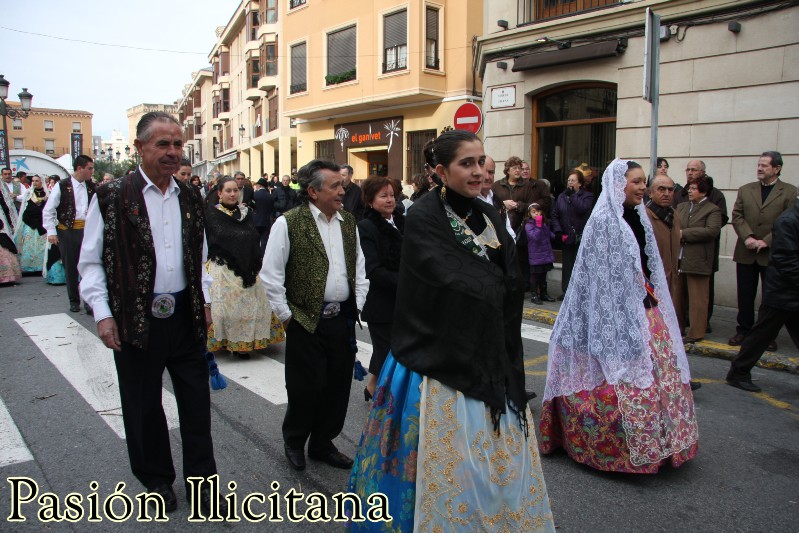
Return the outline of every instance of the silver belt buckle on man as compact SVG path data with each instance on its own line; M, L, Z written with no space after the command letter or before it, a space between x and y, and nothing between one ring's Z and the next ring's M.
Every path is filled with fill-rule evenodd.
M171 317L174 313L176 304L176 299L172 294L166 293L154 295L151 311L153 317L162 319Z
M338 316L341 310L341 303L339 302L324 303L321 314L321 318L332 318Z

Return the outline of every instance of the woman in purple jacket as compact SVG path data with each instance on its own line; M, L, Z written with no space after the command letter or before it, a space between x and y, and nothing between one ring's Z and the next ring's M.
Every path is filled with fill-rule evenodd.
M552 212L552 229L555 234L555 238L560 240L562 244L562 295L557 299L562 300L567 290L577 255L584 227L590 215L594 202L594 194L583 189L584 181L584 176L578 169L574 169L568 177L566 190L559 195Z
M530 269L531 302L537 305L541 305L543 301L556 301L546 294L546 273L553 268L554 254L551 244L551 240L554 236L544 220L542 209L538 203L531 203L528 208L528 214L524 221L523 226L527 236L528 258Z

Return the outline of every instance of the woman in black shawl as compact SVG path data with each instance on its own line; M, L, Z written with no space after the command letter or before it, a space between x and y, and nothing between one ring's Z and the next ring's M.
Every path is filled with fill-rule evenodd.
M225 177L218 182L219 203L208 207L206 213L206 236L208 244L208 257L203 278L206 306L212 322L209 330L207 347L209 351L230 350L245 359L249 358L248 352L265 348L270 344L283 341L285 337L283 327L272 311L263 286L257 279L262 263L258 234L252 222L252 212L247 206L238 204L239 192L238 186L233 178Z
M529 430L530 412L526 402L520 330L523 294L513 241L494 207L476 199L482 187L485 157L481 141L472 133L455 130L442 133L426 150L426 157L442 184L413 204L406 219L391 345L392 350L384 364L351 475L349 490L365 498L377 491L387 496L392 525L351 521L352 530L387 528L399 531L423 530L554 531L548 497L540 465L534 433Z

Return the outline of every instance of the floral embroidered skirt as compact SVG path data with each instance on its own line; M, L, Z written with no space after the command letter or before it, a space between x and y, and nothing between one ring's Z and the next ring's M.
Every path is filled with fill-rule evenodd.
M677 366L668 329L657 307L647 310L651 337L650 343L653 355L653 385L643 390L621 382L615 386L604 383L591 391L581 391L567 397L557 397L544 402L540 424L542 453L547 454L562 446L572 459L599 470L619 472L653 474L667 462L676 467L693 458L698 451L698 430L690 385L682 383L680 370Z
M22 272L41 272L43 267L45 250L47 243L47 235L40 235L36 229L32 228L26 224L22 223L22 227L16 237L15 241L19 254L19 260Z
M387 496L392 522L350 521L347 526L355 531L554 531L553 519L533 432L526 438L515 416L509 411L500 418L500 435L494 432L489 409L482 401L469 398L431 378L424 377L403 367L389 354L381 372L371 410L365 425L351 475L348 491L359 495L363 503L370 494L379 492ZM528 421L533 419L527 408ZM364 517L368 505L364 503Z
M259 281L250 287L244 288L242 280L227 267L208 260L206 267L213 278L213 282L209 292L211 297L212 322L208 334L207 349L212 352L226 349L232 351L250 351L266 348L268 345L285 341L285 333L282 324L272 311L263 286Z
M0 283L9 283L19 281L21 278L21 270L19 261L16 254L4 248L0 247Z

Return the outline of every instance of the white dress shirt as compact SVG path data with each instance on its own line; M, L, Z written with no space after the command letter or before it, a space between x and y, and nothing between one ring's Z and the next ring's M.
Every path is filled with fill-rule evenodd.
M176 293L186 288L187 283L183 261L182 224L179 197L180 190L173 177L165 193L156 187L140 168L146 184L142 191L152 234L156 260L154 293ZM104 223L95 195L90 204L78 268L81 277L80 286L81 297L93 308L96 323L112 315L108 302L107 281L102 258ZM207 245L204 237L203 244L202 261L204 266L207 255Z
M265 252L260 278L264 285L272 308L280 320L285 322L292 314L287 302L285 284L285 269L289 256L290 244L286 219L282 216L277 219L272 227ZM329 264L324 294L324 302L344 302L349 298L350 292L348 284L341 224L343 217L338 211L330 220L312 203L308 204L323 243ZM360 245L359 234L356 228L355 300L358 311L363 308L370 283L365 274L365 261Z
M488 194L485 196L479 193L477 198L493 206L493 197L494 195L493 190L489 189ZM509 217L505 216L506 228L509 233L515 242L516 239L516 235L512 228L511 223L510 225Z
M61 187L57 183L51 191L48 199L43 210L43 226L46 230L48 236L53 236L57 235L56 227L58 223L56 209L60 205L61 197ZM73 189L73 195L75 199L75 220L86 220L89 205L88 194L88 190L85 182L81 182L70 176Z

